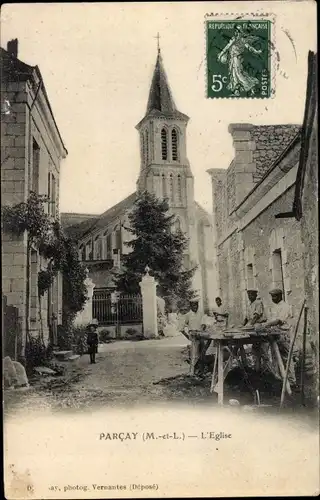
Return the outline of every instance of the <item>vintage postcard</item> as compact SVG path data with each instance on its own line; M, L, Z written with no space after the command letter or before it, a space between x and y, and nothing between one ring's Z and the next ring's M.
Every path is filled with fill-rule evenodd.
M302 1L41 3L3 4L1 12L1 80L2 350L4 446L4 495L7 500L283 496L319 495L319 422L318 123L316 2Z

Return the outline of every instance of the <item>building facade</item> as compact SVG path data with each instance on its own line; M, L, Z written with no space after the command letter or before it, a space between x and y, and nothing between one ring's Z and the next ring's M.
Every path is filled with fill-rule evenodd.
M81 214L77 214L79 223L74 224L75 214L62 214L62 221L69 234L78 240L80 258L86 262L92 279L98 288L113 288L112 268L121 266L121 255L129 251L125 243L130 240L131 234L125 229L129 227L128 215L139 192L145 190L154 194L160 199L168 199L170 212L176 216L176 227L181 229L187 236L189 244L184 256L184 267L188 269L197 266L192 287L198 292L204 306L213 305L216 292L214 284L215 282L212 221L210 215L194 200L194 177L187 156L186 131L189 118L178 110L174 101L163 64L161 53L159 49L151 83L145 116L137 125L140 141L140 168L136 192L95 219L84 216L80 222Z
M67 154L54 117L39 68L28 65L18 59L18 41L14 40L8 43L7 50L1 49L1 105L1 184L2 206L12 206L27 200L31 191L48 197L49 201L45 204L47 213L54 219L58 217L59 199L60 162ZM22 331L22 339L25 339L26 330L27 284L27 238L25 234L20 237L6 233L2 233L2 290L7 299L7 303L18 308ZM47 343L49 339L49 328L53 317L60 324L62 312L62 279L58 276L49 291L45 293L41 303L44 336ZM38 293L38 271L47 266L34 247L31 252L30 274L29 278L31 299L29 312L30 322L29 328L33 334L38 333L40 317ZM24 341L20 349L24 350Z
M309 379L306 385L312 388L311 396L319 397L319 220L318 189L319 185L318 176L318 97L317 74L317 54L310 51L308 61L308 75L305 112L302 130L302 141L299 165L296 182L294 199L292 212L288 214L288 218L294 217L296 221L300 221L301 237L303 247L304 293L307 312L307 328L306 349L313 354L315 371L312 386Z
M213 207L216 241L215 249L217 260L220 296L223 302L230 312L230 324L241 324L246 315L247 307L247 290L253 288L257 290L267 309L270 304L269 292L271 288L282 288L284 295L284 299L291 307L294 319L298 317L304 298L304 284L303 249L299 222L292 218L287 220L276 216L291 210L292 206L301 147L301 131L298 125L257 126L249 124L232 124L229 128L233 141L235 156L228 169L212 169L208 171L212 179Z

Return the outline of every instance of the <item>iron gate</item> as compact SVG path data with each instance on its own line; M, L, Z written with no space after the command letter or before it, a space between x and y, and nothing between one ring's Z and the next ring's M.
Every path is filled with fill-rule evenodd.
M116 297L109 291L94 291L92 303L92 317L98 320L99 325L116 325L137 324L142 323L142 299L141 295L126 295L122 294Z

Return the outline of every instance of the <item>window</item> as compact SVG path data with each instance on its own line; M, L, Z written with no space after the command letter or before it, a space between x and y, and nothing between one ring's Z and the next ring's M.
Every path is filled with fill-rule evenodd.
M82 261L86 260L85 257L85 249L83 245L82 244L79 248L79 259Z
M107 259L112 259L112 235L111 233L107 235L106 241L106 245Z
M48 213L54 217L56 216L56 180L54 176L50 171L48 174L48 185L47 189L48 203Z
M141 134L141 149L142 159L144 163L145 161L145 140L143 132Z
M32 155L32 183L31 190L36 193L38 194L39 190L39 174L40 154L40 150L39 146L35 140L33 138Z
M50 204L52 188L51 187L51 172L48 172L47 190L48 204L48 214L51 214L51 204Z
M162 174L162 195L163 199L165 199L167 194L166 189L166 178L164 174Z
M145 153L146 163L148 163L149 159L149 137L148 130L146 130L145 133L145 149L146 149Z
M173 161L177 161L178 159L178 135L176 129L173 129L171 133L171 137L172 155L172 159Z
M281 249L277 249L273 251L272 258L272 270L273 284L274 288L278 288L282 290L283 292L283 298L285 298L284 287L283 267L282 258L282 253Z
M162 129L161 132L161 148L162 160L167 160L168 151L167 150L167 131L164 129Z
M88 242L87 243L85 249L85 260L92 260L92 242L90 241Z
M173 228L174 232L181 231L181 223L179 218L177 218L174 223L173 226Z
M173 187L173 176L174 175L170 174L169 181L169 200L172 201L173 201L174 190Z
M117 250L121 250L122 246L122 240L121 227L117 227L113 230L115 230L115 247Z
M31 275L31 288L30 293L31 297L30 304L30 320L33 324L37 322L38 302L38 291L39 293L38 286L38 255L37 251L33 250L31 252L31 267L30 271Z
M182 204L182 184L181 177L179 174L177 177L177 195L178 203L181 204Z
M254 280L253 265L252 263L248 264L247 265L247 290L251 290L255 288L254 284Z
M56 215L56 180L53 174L52 175L52 185L51 202L51 214L54 218Z
M102 258L102 241L100 237L98 237L95 239L95 243L94 245L95 249L95 253L94 258L96 260L101 260Z

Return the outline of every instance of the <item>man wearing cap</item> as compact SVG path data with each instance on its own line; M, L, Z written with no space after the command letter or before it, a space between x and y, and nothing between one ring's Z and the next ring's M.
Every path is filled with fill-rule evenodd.
M291 340L291 328L292 316L290 306L283 299L283 291L278 288L270 290L272 305L269 312L267 322L263 325L266 327L275 327L279 328L281 335L277 343L285 364L287 363ZM288 375L288 380L291 385L296 385L296 380L293 359L291 359Z
M258 298L258 294L257 290L253 289L249 289L247 292L249 303L247 308L247 312L246 317L244 321L244 325L254 325L261 322L265 321L264 312L264 306L262 300Z
M95 358L98 346L98 335L97 333L98 321L94 318L88 326L87 338L88 352L90 356L90 361L91 365L96 363Z
M249 303L247 310L247 314L244 322L244 326L247 325L253 326L257 325L266 321L263 302L258 296L258 291L254 289L248 289L247 292ZM264 366L264 369L270 372L277 378L278 378L277 374L276 374L271 361L269 353L269 347L270 347L268 342L262 342L260 343L254 343L252 346L252 353L255 359L256 369L258 372L260 368L260 361L261 359Z

